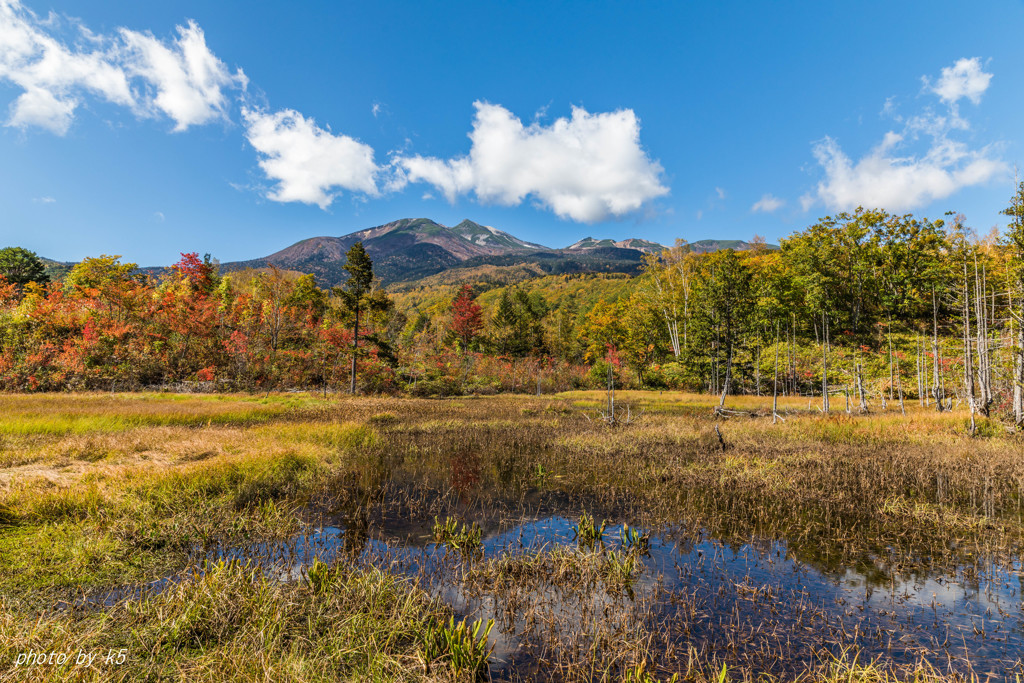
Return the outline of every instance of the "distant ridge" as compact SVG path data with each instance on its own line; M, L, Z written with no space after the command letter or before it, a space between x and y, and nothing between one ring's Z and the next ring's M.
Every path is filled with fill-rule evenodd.
M286 270L313 274L321 287L337 286L346 278L343 268L347 252L355 242L361 241L374 262L375 274L382 284L413 281L452 269L526 266L532 271L548 274L580 273L585 272L637 274L643 270L645 254L661 252L666 246L639 237L620 240L585 238L563 248L553 248L523 240L507 232L466 219L451 228L427 218L404 218L339 236L317 236L301 240L266 257L220 264L221 271L227 273L249 269L260 269L272 266ZM751 243L739 240L701 240L689 244L693 250L700 253L724 249L751 249ZM57 278L62 277L74 264L46 260L47 269ZM166 267L143 267L142 271L158 277L167 271ZM776 245L765 245L771 249L778 249Z
M587 237L567 247L566 250L580 250L611 247L615 248L632 249L647 253L658 253L667 247L658 243L636 238L632 238L619 241L614 241L610 239L596 240L590 237Z
M727 249L731 249L737 251L744 251L754 248L754 243L741 240L719 240L707 239L689 243L691 250L698 253L704 253ZM766 243L762 245L769 250L778 250L780 246Z
M642 271L644 254L661 252L665 246L655 242L638 238L619 240L586 238L564 248L552 248L520 239L509 233L465 219L451 228L427 218L404 218L386 224L356 231L339 237L321 236L305 239L263 258L223 263L220 268L226 272L250 268L263 268L273 265L280 268L314 274L320 286L334 286L344 280L345 253L356 241L362 241L373 261L376 275L383 284L417 280L454 268L505 267L528 263L546 273L601 272L618 272L634 275ZM694 251L701 253L723 249L749 250L751 243L739 240L701 240L690 244Z

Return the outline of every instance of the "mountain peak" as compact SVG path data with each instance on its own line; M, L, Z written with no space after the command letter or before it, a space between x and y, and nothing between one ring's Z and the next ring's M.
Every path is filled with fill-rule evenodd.
M466 240L489 255L540 250L547 250L544 246L524 241L506 232L465 219L457 225L451 228L452 233Z
M632 249L648 253L657 253L663 250L663 246L657 243L637 238L628 238L624 240L616 241L609 238L598 240L588 236L565 248L568 250L588 250L602 248L609 248Z

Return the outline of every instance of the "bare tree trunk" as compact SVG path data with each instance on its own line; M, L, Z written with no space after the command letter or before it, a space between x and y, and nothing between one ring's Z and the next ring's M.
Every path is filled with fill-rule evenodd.
M757 357L755 369L755 375L756 395L761 397L761 379L760 375L761 367L762 346L759 339L757 349Z
M731 372L733 361L733 345L730 339L728 346L728 358L720 401L720 407L724 406L725 399L729 389L731 377Z
M906 415L904 396L902 389L902 383L901 374L899 366L897 366L897 372L896 376L897 384L898 395L901 413L902 415Z
M716 325L715 357L713 370L714 382L714 391L717 393L719 389L720 367L719 355L721 350L720 339L720 328Z
M941 413L944 409L943 398L943 391L941 385L939 347L937 319L938 304L935 290L933 286L932 290L933 310L933 388L934 396L936 403L936 410Z
M970 431L972 435L976 432L974 389L974 372L971 343L970 320L970 307L968 281L967 263L965 258L963 265L963 284L962 288L963 300L963 330L964 352L963 356L964 370L964 386L970 414Z
M789 325L789 329L787 337L788 379L790 386L790 394L798 394L797 384L794 347L795 343L795 332L793 324L793 317L792 313Z
M925 360L921 350L921 336L919 333L918 338L914 339L914 345L918 352L918 403L924 408L928 399L928 395L925 389L924 373L925 367Z
M352 355L350 373L350 393L354 395L356 393L357 373L357 367L356 362L358 349L359 327L359 307L355 306L355 318L353 331Z
M607 415L610 420L614 421L614 382L613 365L609 361L608 366L608 411Z
M893 348L892 335L891 329L892 325L891 313L888 319L887 331L889 347L890 361L890 401L892 398L892 389L894 369L895 356ZM895 379L898 389L898 395L901 414L906 415L903 393L902 391L901 370L897 364L895 367Z
M987 294L987 285L983 271L980 279L978 270L977 253L974 258L975 302L975 313L977 344L977 372L980 397L978 409L984 416L988 416L993 399L991 385L991 370L988 337L988 321L986 300Z
M1016 428L1020 428L1024 422L1024 323L1018 319L1017 330L1017 338L1014 345L1014 375L1013 398L1013 409Z
M823 412L827 414L829 411L829 397L828 374L828 352L827 329L827 320L824 312L822 315L822 335L823 369L822 376Z
M664 285L659 272L654 272L653 283L656 290L656 297L661 306L674 356L677 360L681 354L679 334L679 328L675 294L672 290Z
M773 424L777 423L778 415L777 410L778 388L779 347L779 325L776 320L775 351L774 378L773 381Z
M860 406L859 410L863 413L868 412L868 406L864 388L863 375L863 367L858 356L856 363L856 380Z
M890 316L887 326L887 338L889 350L889 368L890 372L889 393L889 401L891 402L894 398L893 394L894 384L895 383L894 376L893 350L891 332L891 318Z
M1012 400L1012 406L1015 424L1018 429L1024 421L1024 383L1024 325L1024 321L1020 320L1014 310L1012 289L1008 288L1007 292L1009 319L1008 318L1009 346L1012 350L1013 361ZM1015 332L1014 327L1015 319L1018 324L1019 330Z

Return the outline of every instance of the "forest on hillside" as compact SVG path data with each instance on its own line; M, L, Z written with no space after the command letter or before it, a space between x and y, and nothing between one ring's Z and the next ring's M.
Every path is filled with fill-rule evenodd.
M467 392L548 391L604 386L610 363L618 386L698 390L726 396L735 393L819 396L826 411L840 396L843 409L865 409L871 404L915 400L942 408L965 402L981 414L998 414L1022 423L1024 370L1024 182L1004 212L1010 219L1006 232L980 235L959 215L935 219L863 209L824 218L783 240L777 251L756 242L746 251L695 252L685 242L648 257L642 275L580 273L540 276L520 267L506 279L493 267L479 280L445 281L440 275L387 293L368 280L358 342L353 345L353 324L358 306L351 293L352 277L339 288L320 289L313 276L271 268L220 275L214 261L189 252L163 278L155 278L113 256L89 257L58 278L49 278L33 254L16 248L5 249L0 268L6 277L0 291L0 385L6 390L130 389L184 384L224 390L315 389L338 391L350 386L354 358L359 391L449 395Z

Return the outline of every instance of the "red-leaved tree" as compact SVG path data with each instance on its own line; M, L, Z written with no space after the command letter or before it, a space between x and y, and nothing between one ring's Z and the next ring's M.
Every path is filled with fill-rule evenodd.
M467 284L462 286L452 305L452 315L451 330L454 336L460 340L463 349L468 349L473 341L478 337L483 327L482 307L473 299L471 287Z

